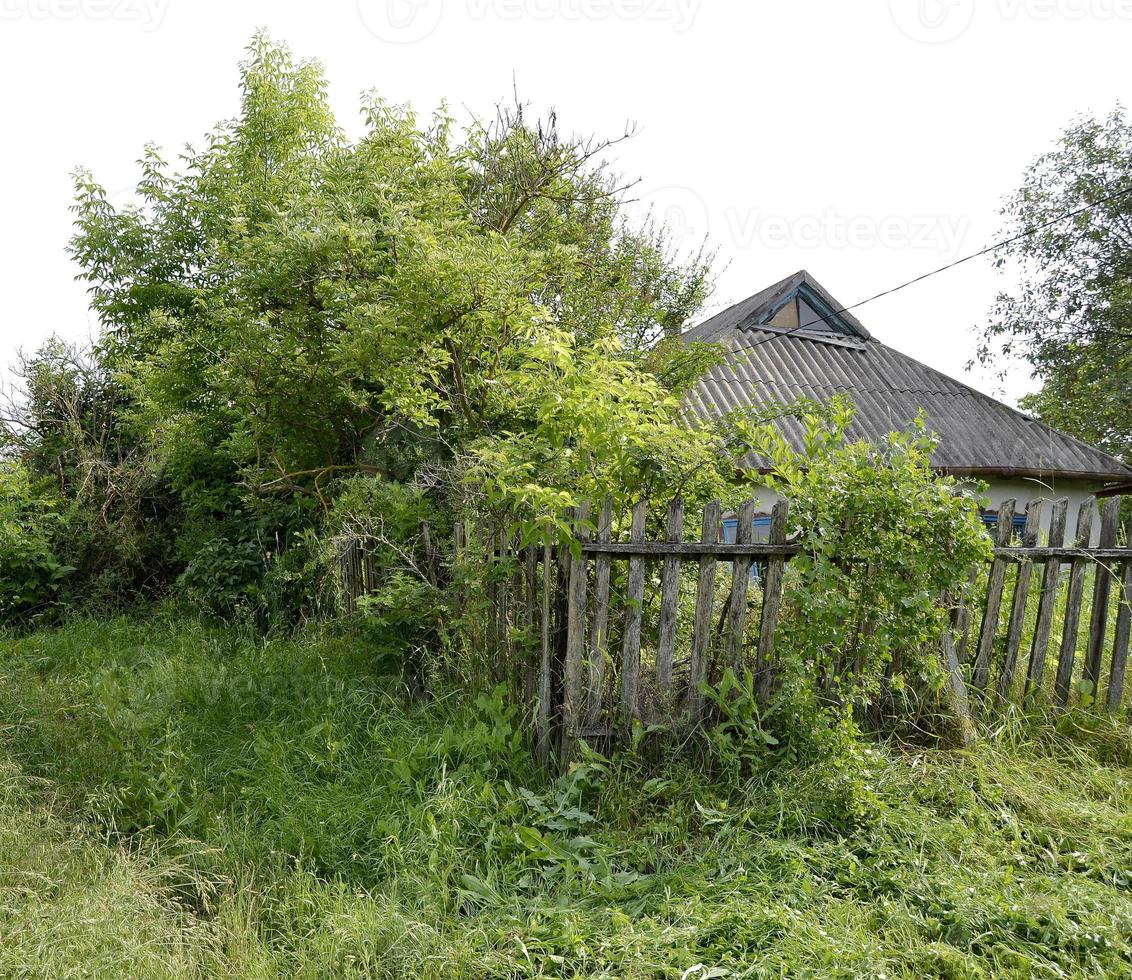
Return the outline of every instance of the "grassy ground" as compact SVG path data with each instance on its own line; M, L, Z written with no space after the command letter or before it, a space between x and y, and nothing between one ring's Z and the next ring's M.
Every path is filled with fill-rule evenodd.
M1128 976L1132 967L1132 745L1124 728L1071 715L1055 731L1014 717L973 753L922 752L880 745L854 766L791 770L748 780L689 745L661 765L640 755L587 761L559 780L538 773L501 699L442 696L427 704L406 702L364 645L338 637L264 642L187 623L78 622L59 631L0 641L0 976L597 977L885 976L889 977Z

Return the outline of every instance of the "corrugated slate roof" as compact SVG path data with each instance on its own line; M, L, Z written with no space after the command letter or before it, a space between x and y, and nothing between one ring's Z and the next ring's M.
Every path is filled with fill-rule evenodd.
M782 337L783 331L757 322L784 297L804 284L836 311L842 307L806 273L802 271L733 306L684 334L685 339L724 343L730 352L725 362L709 371L689 396L689 406L702 417L714 417L736 409L807 398L825 402L838 392L850 397L857 408L849 436L879 442L891 431L905 429L923 409L929 427L939 438L932 460L939 469L958 474L1011 477L1069 478L1126 483L1132 480L1132 469L1115 458L1046 425L875 340L848 314L838 314L839 325L849 336L830 336L806 328ZM795 419L779 423L788 440L801 449L802 429ZM760 469L766 462L752 453L743 464Z

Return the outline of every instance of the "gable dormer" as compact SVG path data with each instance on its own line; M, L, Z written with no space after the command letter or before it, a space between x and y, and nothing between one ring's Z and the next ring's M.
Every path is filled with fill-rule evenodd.
M804 270L782 283L782 288L764 304L749 315L741 326L748 328L765 327L814 336L867 339L868 334L855 318L846 311Z

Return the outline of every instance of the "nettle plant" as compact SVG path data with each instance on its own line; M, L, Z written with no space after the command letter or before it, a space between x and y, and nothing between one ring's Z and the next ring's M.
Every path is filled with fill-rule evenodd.
M801 413L805 436L802 452L791 447L775 427L763 427L753 435L757 448L771 463L765 482L791 501L791 522L803 549L788 565L787 598L777 646L779 724L811 733L830 724L852 726L872 712L896 708L913 717L936 701L946 679L939 655L939 639L946 626L948 596L958 594L973 564L988 559L990 543L977 517L977 499L962 490L956 481L933 473L930 458L934 443L921 417L908 432L890 434L881 445L847 438L854 412L850 402L837 398L826 406L815 406Z

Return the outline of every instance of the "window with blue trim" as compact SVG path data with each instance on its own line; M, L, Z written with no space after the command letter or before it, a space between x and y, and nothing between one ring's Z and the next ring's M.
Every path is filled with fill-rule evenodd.
M1021 539L1026 523L1026 515L1017 513L1013 515L1011 539ZM997 511L982 511L980 516L984 524L989 531L997 528L999 515Z
M765 543L769 541L771 523L772 519L770 515L756 515L753 520L753 527L752 542L757 543ZM738 518L733 516L724 518L722 522L722 543L734 544L737 540ZM751 576L756 583L760 580L761 569L765 562L757 560L752 563Z
M771 517L767 515L758 515L753 520L753 535L752 539L754 543L764 543L769 540ZM727 517L722 520L723 532L723 543L736 544L737 537L738 521L737 517Z

